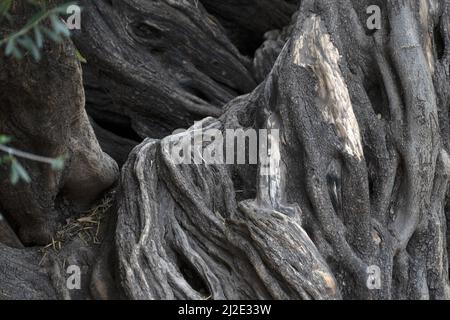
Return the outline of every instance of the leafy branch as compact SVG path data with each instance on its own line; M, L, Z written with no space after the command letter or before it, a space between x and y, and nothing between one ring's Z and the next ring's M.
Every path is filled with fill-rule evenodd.
M21 49L25 49L26 52L30 52L36 61L40 60L41 56L40 52L43 46L45 37L59 43L63 39L61 38L70 36L70 32L63 21L61 20L60 16L66 13L68 8L72 3L62 5L48 9L45 1L28 0L28 2L39 10L27 23L25 26L0 40L0 47L5 46L5 56L13 55L16 59L21 59L24 55ZM9 13L13 0L4 0L0 5L0 22L5 17L11 22L13 18ZM50 21L50 28L46 27L44 23Z

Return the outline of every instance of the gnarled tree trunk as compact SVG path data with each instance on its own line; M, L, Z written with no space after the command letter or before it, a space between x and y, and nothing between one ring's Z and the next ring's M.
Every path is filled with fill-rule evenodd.
M59 225L65 221L71 211L86 210L106 190L115 182L118 172L117 164L101 150L88 119L84 106L85 102L81 66L75 57L75 50L71 41L67 40L59 44L44 47L44 57L38 64L29 56L20 61L1 55L0 76L0 133L13 137L12 147L34 154L51 158L66 156L66 165L64 171L55 171L49 165L25 160L24 166L31 176L32 184L21 183L13 187L9 181L8 166L1 166L1 187L0 200L2 213L18 233L22 241L27 244L48 244ZM13 13L16 17L17 26L31 16L27 7L16 6Z
M449 297L445 207L449 170L447 142L448 78L448 1L390 1L382 4L383 28L369 36L364 25L367 16L365 10L371 3L363 1L303 1L294 30L269 76L253 93L229 102L224 115L217 120L204 120L202 132L196 127L186 134L144 143L134 151L123 171L116 245L118 249L120 273L127 295L132 298L340 298L424 298L441 299ZM180 143L185 136L196 136L211 128L222 130L239 128L270 129L275 127L281 130L279 156L271 175L261 178L262 165L255 170L245 166L203 165L176 165L169 145ZM369 272L374 265L381 270L381 290L368 287Z

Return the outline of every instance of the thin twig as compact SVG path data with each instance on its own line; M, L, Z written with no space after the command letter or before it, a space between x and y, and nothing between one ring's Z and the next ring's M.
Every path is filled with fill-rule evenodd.
M56 159L36 155L26 152L10 147L0 144L0 151L2 151L10 155L12 155L21 158L39 162L46 163L52 165L54 164L55 160Z

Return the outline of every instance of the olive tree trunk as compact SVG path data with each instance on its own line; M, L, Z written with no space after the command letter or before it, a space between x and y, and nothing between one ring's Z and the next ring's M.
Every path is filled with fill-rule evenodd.
M228 6L222 1L105 1L85 2L84 28L73 39L88 63L84 67L88 109L105 150L114 153L114 145L128 146L114 155L123 163L127 152L143 138L148 137L132 151L122 169L115 201L102 232L102 246L87 246L76 240L67 243L58 254L50 254L40 266L36 250L22 247L14 225L1 227L0 242L0 296L43 298L212 299L449 299L447 198L450 169L449 148L450 66L450 2L446 0L302 0L291 23L294 1L230 1ZM178 164L173 149L213 131L227 141L227 129L279 130L280 142L270 144L270 165ZM83 289L76 293L65 288L65 259L83 266ZM381 30L368 30L366 8L375 4L381 8ZM272 17L250 24L234 10ZM215 143L205 139L199 150L191 150L189 158L210 152ZM20 104L21 98L1 90L1 103ZM77 84L63 78L57 83L70 93ZM249 32L260 38L259 44L244 45ZM54 131L74 137L77 133L64 125ZM186 131L172 136L173 129L191 126L194 120L202 120ZM4 71L0 73L1 88L16 88L5 81ZM0 204L4 202L11 187L2 186ZM92 159L97 166L105 166L106 160ZM2 115L9 127L15 122ZM18 210L9 216L18 218L22 211ZM57 85L48 78L44 86ZM86 190L89 199L98 193ZM11 270L19 270L18 276L10 276ZM25 74L14 81L24 83ZM40 175L46 184L52 179ZM29 199L16 191L17 198Z
M366 9L374 1L302 1L294 30L266 80L250 94L231 101L220 119L209 118L200 123L204 131L213 128L223 131L227 129L280 129L281 144L271 152L280 160L271 167L270 176L262 176L263 167L212 165L177 165L170 147L181 143L185 137L201 135L197 125L186 133L156 141L146 141L134 150L122 172L116 239L120 276L126 295L135 299L215 299L272 298L328 299L343 298L384 299L397 298L420 299L449 299L446 213L445 209L449 170L448 141L449 74L449 1L387 1L378 3L382 10L382 29L374 33L366 30ZM372 270L380 270L381 286L375 289L370 283Z

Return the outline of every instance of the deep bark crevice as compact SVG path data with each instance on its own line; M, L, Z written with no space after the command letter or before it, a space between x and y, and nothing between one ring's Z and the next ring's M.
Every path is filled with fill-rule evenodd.
M0 295L36 298L216 299L450 299L448 256L449 220L448 196L450 171L448 110L450 105L449 1L302 0L293 22L289 23L295 1L253 1L231 2L203 0L198 7L189 2L128 0L120 1L83 1L87 13L83 18L88 27L73 38L88 62L84 67L85 88L93 130L85 111L80 69L70 40L52 48L40 66L26 60L0 65L1 98L0 130L20 138L15 146L32 151L47 150L49 157L64 151L71 154L66 171L57 173L26 163L34 181L15 188L1 182L0 203L9 223L0 221L0 230L7 240L0 238ZM112 185L117 173L115 163L100 150L97 140L122 166L115 203L110 209L101 247L85 245L75 238L57 254L51 253L40 266L37 249L22 248L10 228L18 228L21 242L43 244L50 239L64 214L55 200L63 189L69 209L88 207ZM270 145L270 164L178 164L173 150L203 135L209 128L225 136L227 129L279 130L280 142ZM75 294L64 287L64 258L82 266L85 277L82 290ZM383 13L382 30L367 32L365 7L380 3ZM274 19L247 22L245 7ZM381 288L373 290L372 267L380 269ZM253 63L235 48L244 52L256 50ZM44 90L28 81L34 78L49 85ZM20 267L20 275L11 280L6 273ZM213 140L203 142L200 151L210 150ZM44 126L38 133L33 125L39 119ZM195 160L195 150L187 150L185 156ZM172 136L173 129L189 128L184 132ZM252 33L256 42L242 44ZM61 113L52 100L66 108ZM45 77L59 74L58 81Z

